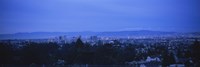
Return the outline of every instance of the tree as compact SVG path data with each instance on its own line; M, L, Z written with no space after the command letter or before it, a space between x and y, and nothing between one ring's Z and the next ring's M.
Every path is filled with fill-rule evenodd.
M175 58L173 53L172 52L168 52L168 51L162 55L163 59L162 61L162 65L165 67L165 66L169 66L170 64L174 64L175 62Z
M52 64L57 61L56 54L55 56L57 49L58 51L58 47L60 47L55 43L30 43L23 47L22 52L23 50L23 55L22 53L24 64L31 64L33 63L41 65L42 64Z
M13 56L14 58L13 53L14 55L13 45L12 45L9 43L0 43L0 64L12 64L13 62Z
M77 47L75 48L83 48L84 44L81 39L80 37L79 37L76 42L75 46Z
M192 58L194 62L195 64L196 62L197 67L200 66L200 44L198 40L196 38L192 46Z

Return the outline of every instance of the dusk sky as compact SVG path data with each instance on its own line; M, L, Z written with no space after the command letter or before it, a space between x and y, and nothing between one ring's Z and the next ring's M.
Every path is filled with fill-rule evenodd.
M6 34L22 32L71 32L92 31L96 32L109 31L120 31L143 30L149 30L162 31L185 32L200 32L200 0L0 0L0 34Z

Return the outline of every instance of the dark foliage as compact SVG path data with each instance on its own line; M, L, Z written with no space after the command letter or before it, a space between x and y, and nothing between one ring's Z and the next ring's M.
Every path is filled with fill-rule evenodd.
M10 43L11 42L1 42L0 45L0 64L3 65L11 64L24 65L29 65L34 64L41 65L45 64L46 65L56 65L59 60L64 60L64 64L67 65L79 64L102 65L124 65L126 61L127 62L136 61L140 61L141 59L145 59L148 56L158 55L161 54L163 64L161 65L166 66L176 63L175 61L174 54L173 52L168 52L167 50L167 46L163 45L157 44L150 46L156 49L150 49L145 53L138 53L136 49L143 48L145 47L142 45L126 44L115 41L115 43L109 44L110 43L104 44L100 44L91 46L89 43L83 43L80 38L75 42L73 42L69 44L68 43L64 44L50 43L38 43L30 42L22 43L23 46L21 47L15 45ZM200 57L199 49L199 42L195 41L193 45L191 47L191 51L187 51L185 57L192 57L193 61L198 65ZM117 46L115 45L120 45L124 45L124 47Z

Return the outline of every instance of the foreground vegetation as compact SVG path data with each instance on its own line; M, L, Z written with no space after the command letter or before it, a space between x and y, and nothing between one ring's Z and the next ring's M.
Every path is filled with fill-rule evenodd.
M145 47L144 45L124 44L116 42L111 44L112 43L93 45L88 44L90 43L83 43L80 38L75 42L62 44L55 43L49 42L51 43L42 43L26 42L21 46L12 44L8 42L1 42L0 45L0 64L3 65L29 65L33 64L40 65L75 65L73 64L81 65L85 64L94 65L125 65L126 63L127 62L144 60L148 56L160 56L161 58L162 64L163 66L167 66L171 64L175 64L176 62L175 61L174 54L169 52L168 48L166 47L169 45L160 45L159 43L154 45L147 51L143 53L138 53L137 49L143 48ZM194 64L198 66L200 57L200 55L199 51L200 45L198 41L195 41L194 44L188 46L187 50L188 51L176 53L179 55L177 55L178 57L191 58L194 66ZM183 64L189 65L191 64L187 63L187 62ZM124 45L123 47L118 45ZM183 48L177 48L181 50ZM184 55L180 54L184 53Z

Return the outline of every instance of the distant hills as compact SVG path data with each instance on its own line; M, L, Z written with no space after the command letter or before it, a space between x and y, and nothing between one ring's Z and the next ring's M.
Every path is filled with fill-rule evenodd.
M1 40L6 39L39 39L50 38L60 36L66 35L67 36L80 36L78 35L85 36L115 36L113 37L117 36L115 37L120 36L155 36L170 35L177 35L182 34L184 33L170 32L154 31L145 30L142 30L138 31L124 31L108 32L38 32L28 33L24 33L8 34L0 34L0 38ZM200 33L189 33L191 34L200 35Z

